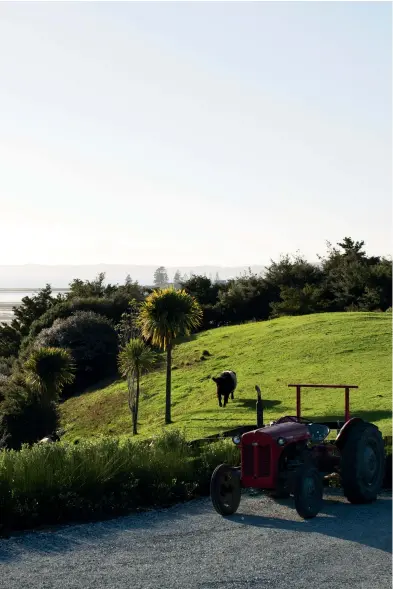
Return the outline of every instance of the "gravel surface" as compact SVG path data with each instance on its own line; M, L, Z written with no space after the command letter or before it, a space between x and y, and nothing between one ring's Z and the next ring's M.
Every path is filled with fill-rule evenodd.
M0 541L0 587L6 589L150 589L224 589L281 589L324 588L391 589L391 538L392 524L391 495L383 495L376 503L366 506L352 506L338 493L328 493L322 511L316 519L305 521L299 518L290 500L276 502L263 495L244 495L237 514L224 519L214 511L209 499L198 500L168 509L130 516L99 523L61 527L51 530L22 534Z

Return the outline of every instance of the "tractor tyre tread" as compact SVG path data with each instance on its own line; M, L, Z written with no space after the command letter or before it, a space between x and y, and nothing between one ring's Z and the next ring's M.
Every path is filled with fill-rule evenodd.
M323 485L322 478L317 468L309 465L305 465L296 472L294 483L294 489L295 507L298 514L304 519L309 519L315 517L319 512L322 506L323 500ZM313 500L313 504L311 506L310 503L309 497L304 491L304 479L311 476L313 477L315 486L315 496Z
M241 493L240 476L236 472L238 469L231 467L226 464L218 465L213 472L210 483L210 495L213 506L218 513L224 516L231 515L236 512L239 506L241 498ZM231 471L234 476L233 481L233 486L231 499L229 505L224 503L220 494L223 474L227 471Z
M385 466L385 456L383 440L381 433L375 425L367 422L360 422L353 425L353 429L349 432L342 449L341 470L341 480L344 494L350 503L357 504L365 504L373 502L376 498L382 486ZM368 486L363 482L360 471L360 463L362 447L364 448L367 443L367 439L372 441L377 454L376 458L378 460L376 480L372 486Z

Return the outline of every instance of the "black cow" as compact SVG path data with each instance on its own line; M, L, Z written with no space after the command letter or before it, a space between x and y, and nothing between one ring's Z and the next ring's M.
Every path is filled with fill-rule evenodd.
M233 401L234 397L234 391L237 385L237 381L236 372L227 370L221 373L219 377L212 377L212 380L216 383L217 387L217 396L219 403L220 407L224 406L225 407L228 401L230 395ZM224 397L224 405L222 405L221 397Z

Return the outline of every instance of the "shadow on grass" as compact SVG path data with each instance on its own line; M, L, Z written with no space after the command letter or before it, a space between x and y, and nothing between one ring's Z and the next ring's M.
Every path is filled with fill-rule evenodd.
M235 396L234 403L237 407L256 410L256 397L251 398L247 399L238 399L237 400ZM280 400L271 400L263 399L263 406L264 410L266 409L270 409L282 403ZM286 408L282 408L283 410Z
M366 421L373 422L378 421L382 419L392 419L392 411L385 410L357 411L354 410L351 414L351 417L359 417ZM320 415L315 416L308 413L307 414L302 412L302 417L309 419L314 422L318 422L329 421L333 422L338 420L343 421L344 417L344 409L342 414L338 413L333 415Z
M225 411L230 411L235 408L239 408L252 409L256 411L256 398L248 399L236 399L236 398L232 401L230 398L226 407L219 407L217 402L217 407L213 409L204 409L192 412L192 415L198 414L213 413L217 415L225 415ZM263 400L263 406L264 410L269 409L281 404L281 401L277 400ZM287 408L283 407L283 411Z
M60 404L70 399L75 398L82 396L86 394L93 393L99 390L107 387L113 384L118 383L120 384L123 380L119 374L115 374L92 385L81 391L75 392L74 394L70 394L60 400Z
M174 344L175 346L180 345L180 344L189 342L194 341L196 340L199 334L195 333L194 333L189 336L185 337L179 336L179 337L175 339Z
M199 422L203 423L204 421L208 422L212 422L218 426L224 428L230 423L234 423L238 426L239 418L235 416L230 417L226 417L224 424L220 424L219 420L218 421L216 417L210 417L206 415L205 415L201 411L202 415L200 417L196 417L192 419L187 422L187 427L192 427L193 422L194 423L198 423L199 425ZM202 426L198 425L198 429Z

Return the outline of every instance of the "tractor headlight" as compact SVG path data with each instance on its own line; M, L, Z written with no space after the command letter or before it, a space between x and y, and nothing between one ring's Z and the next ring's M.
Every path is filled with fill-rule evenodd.
M233 437L232 436L232 440L235 445L241 444L240 443L241 439L239 435L237 435Z
M280 436L277 440L278 445L282 446L285 445L286 441L285 438L281 437Z

